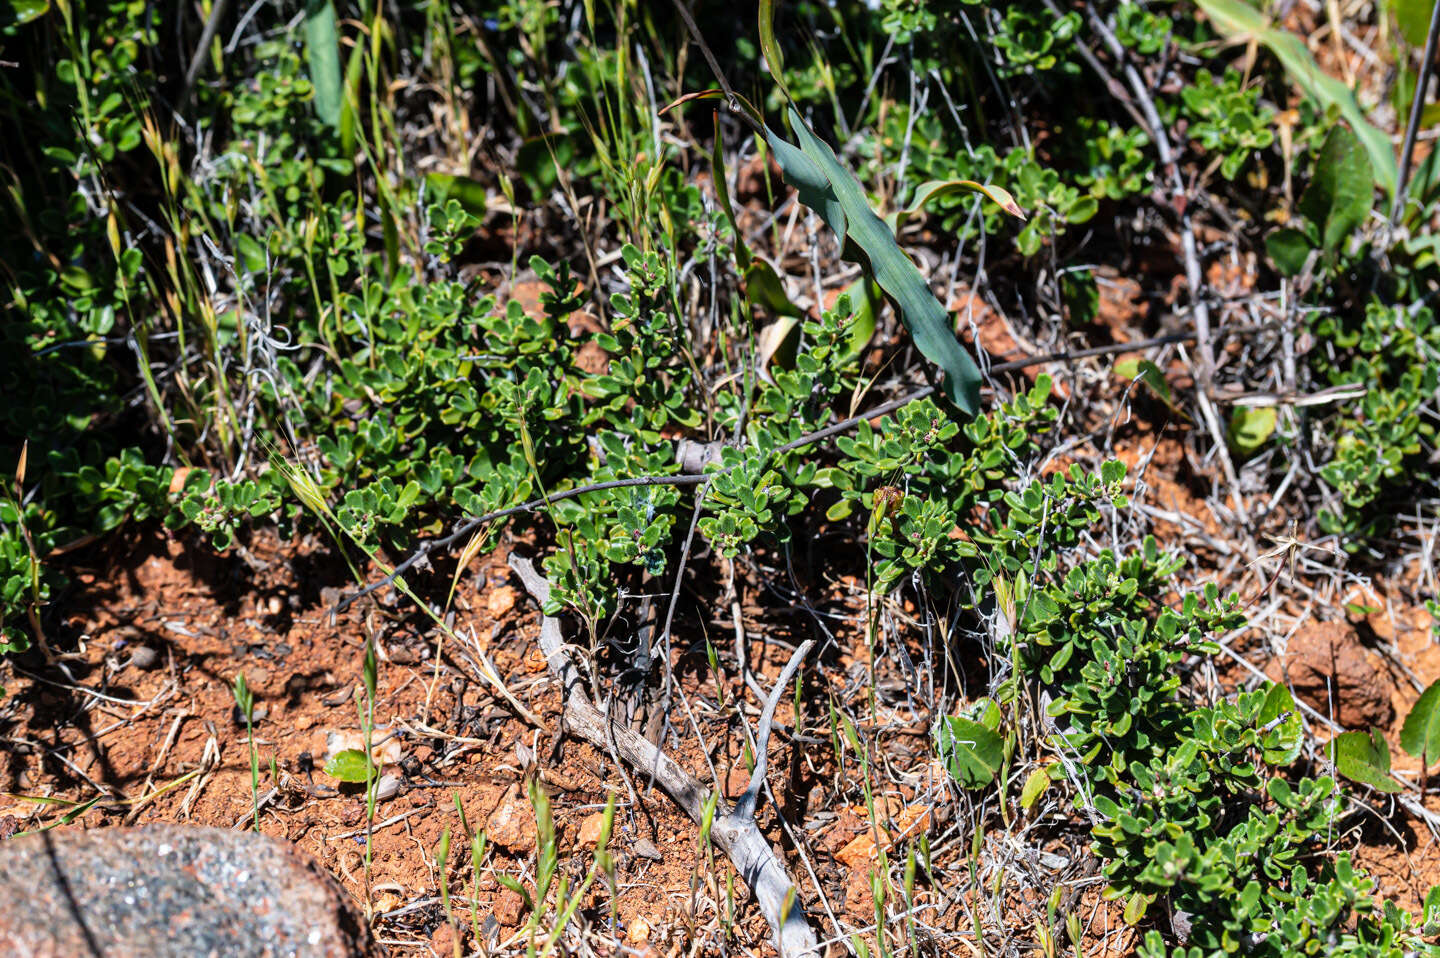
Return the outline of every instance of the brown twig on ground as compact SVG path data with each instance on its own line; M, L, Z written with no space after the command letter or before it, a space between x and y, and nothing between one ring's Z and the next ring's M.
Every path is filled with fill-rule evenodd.
M717 813L710 837L727 856L751 890L774 934L776 946L782 958L819 958L817 939L799 902L798 890L758 827L753 814L755 798L764 775L766 750L775 705L811 644L807 641L795 652L766 704L757 733L757 765L746 792L731 810ZM697 823L703 821L705 807L712 801L722 802L664 752L629 727L610 722L585 693L585 683L576 666L569 660L557 617L543 617L539 642L549 667L561 681L565 725L596 747L613 747L632 767L652 775L656 783ZM543 606L550 596L550 585L528 559L512 555L508 561L528 591Z

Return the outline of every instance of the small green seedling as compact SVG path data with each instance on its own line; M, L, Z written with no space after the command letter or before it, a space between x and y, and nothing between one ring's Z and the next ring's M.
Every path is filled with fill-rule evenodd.
M254 818L253 825L254 831L259 832L259 757L254 741L253 725L254 697L242 673L236 675L232 691L235 702L245 720L247 732L247 740L251 773L252 808Z

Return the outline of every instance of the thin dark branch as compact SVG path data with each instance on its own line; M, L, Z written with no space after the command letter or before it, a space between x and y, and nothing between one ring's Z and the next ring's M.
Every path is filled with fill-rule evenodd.
M1420 67L1402 149L1395 197L1389 219L1392 227L1397 223L1403 211L1408 194L1413 153L1435 57L1437 40L1440 36L1440 2L1433 5Z

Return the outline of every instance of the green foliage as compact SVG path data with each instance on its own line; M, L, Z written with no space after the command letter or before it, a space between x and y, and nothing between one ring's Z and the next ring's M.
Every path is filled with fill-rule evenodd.
M1378 730L1347 732L1337 736L1331 743L1331 759L1339 773L1349 779L1369 786L1383 792L1397 792L1402 790L1402 786L1391 777L1391 762L1388 744Z
M1235 178L1242 165L1253 153L1271 145L1274 141L1273 112L1259 105L1259 87L1245 88L1243 78L1237 70L1229 69L1217 80L1208 70L1200 69L1193 84L1187 85L1181 93L1181 102L1192 120L1186 132L1209 152L1222 158L1220 173L1227 179Z
M324 770L326 774L343 782L352 783L365 783L375 772L373 764L367 761L365 751L357 749L345 749L337 752L326 764Z
M961 716L945 716L941 720L935 734L940 757L951 777L964 787L974 789L982 788L993 782L1003 762L1004 740L995 730L977 721Z
M767 127L766 140L775 153L788 183L797 188L801 201L818 213L843 244L858 249L869 275L891 301L922 354L944 370L946 395L969 416L978 410L980 373L969 353L956 341L948 312L929 289L921 273L896 244L893 232L874 212L851 171L841 165L832 148L817 136L792 107L786 116L791 130L799 142L798 148Z
M1316 159L1313 178L1300 198L1298 210L1302 217L1299 227L1287 227L1267 237L1267 247L1281 272L1292 276L1300 273L1311 250L1321 250L1333 262L1341 249L1362 226L1373 204L1375 186L1370 162L1359 140L1345 128L1337 125L1330 130Z
M8 477L25 439L36 453L20 494L0 502L0 652L19 651L63 583L62 546L146 521L230 550L258 527L333 522L367 555L397 555L455 522L599 483L648 479L552 502L527 519L554 588L546 612L579 616L607 667L649 669L653 659L602 637L632 595L657 592L693 516L699 533L689 569L716 556L741 564L817 530L853 541L873 593L917 590L956 609L954 637L990 625L993 697L948 710L933 728L938 755L965 788L1005 788L1019 729L1041 728L1048 754L1017 797L1029 809L1070 782L1112 890L1134 922L1187 915L1186 940L1148 926L1144 954L1392 954L1419 947L1414 929L1345 858L1320 854L1346 807L1335 780L1293 769L1303 738L1288 691L1270 684L1210 702L1184 680L1244 618L1214 587L1176 596L1180 560L1148 538L1131 551L1097 535L1126 504L1124 466L1041 468L1041 452L1061 413L1048 381L983 409L977 368L905 246L916 241L983 266L1001 294L1078 339L1099 314L1096 259L1076 255L1093 230L1118 248L1133 237L1113 224L1159 222L1157 146L1087 59L1121 70L1081 9L1039 0L788 4L801 29L714 44L740 90L757 89L761 48L795 142L762 132L790 183L833 230L809 252L822 273L837 255L862 267L833 309L813 311L785 280L800 236L777 222L770 248L748 222L758 197L709 203L684 144L713 135L710 181L720 187L735 131L704 116L656 119L657 99L697 87L658 8L517 0L486 5L459 29L460 10L310 2L284 23L262 6L240 44L215 43L187 102L171 102L192 51L170 41L156 7L120 0L87 6L10 3L0 19L24 66L0 71L8 141L4 207L17 227L0 236L11 318L0 330L0 376L14 400L0 410L0 467ZM1300 203L1267 245L1308 318L1303 378L1369 390L1360 402L1294 409L1336 503L1318 521L1350 544L1377 534L1432 480L1440 329L1421 303L1433 286L1436 245L1418 230L1436 176L1424 166L1392 247L1369 250L1375 189L1395 189L1394 150L1343 85L1319 75L1304 44L1233 0L1201 0L1200 6L1101 2L1094 7L1147 80L1185 174L1215 168L1205 195L1223 199L1226 180L1266 178L1295 157ZM801 442L916 370L860 365L882 344L887 301L969 419L959 423L941 402L915 401L824 444ZM501 876L525 898L532 934L552 901L563 925L584 895L569 896L545 797L532 792L541 839L532 886ZM366 648L365 750L338 754L326 772L376 792L370 746L378 663ZM1297 434L1270 409L1235 408L1228 438L1242 456ZM1383 738L1337 739L1339 774L1392 788ZM1273 132L1285 88L1276 60L1310 97L1283 155ZM714 444L702 482L673 486L681 440ZM1214 45L1214 29L1273 51L1243 76ZM784 350L755 363L757 313L793 322ZM1178 413L1188 399L1147 360L1125 371ZM1430 702L1401 740L1431 758ZM496 238L511 244L510 263L488 262ZM499 521L479 530L477 550L498 540Z
M1313 323L1314 333L1332 346L1311 359L1318 373L1333 385L1360 384L1368 388L1362 398L1333 419L1334 453L1321 469L1321 478L1341 496L1343 510L1322 509L1318 517L1323 530L1348 536L1382 533L1394 518L1385 505L1391 498L1412 495L1416 483L1433 482L1433 473L1424 451L1435 435L1435 425L1424 412L1440 389L1440 326L1429 309L1413 310L1372 302L1357 319L1338 315L1320 316Z
M1420 758L1427 768L1440 758L1440 681L1427 687L1408 714L1401 731L1401 745L1409 753Z
M1368 122L1351 89L1342 80L1328 74L1318 66L1302 38L1290 32L1270 24L1262 12L1243 0L1197 0L1197 4L1208 16L1219 32L1237 42L1262 44L1280 61L1290 79L1322 109L1335 108L1359 139L1371 163L1376 183L1387 192L1393 193L1397 183L1397 163L1388 135Z

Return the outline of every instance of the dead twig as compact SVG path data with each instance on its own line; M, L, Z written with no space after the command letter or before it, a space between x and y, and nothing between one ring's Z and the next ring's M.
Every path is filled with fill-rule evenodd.
M748 790L734 808L718 815L710 837L736 868L748 886L774 934L776 947L783 958L819 958L817 939L800 904L798 890L759 829L753 817L754 798L765 767L765 748L776 702L811 644L807 642L795 653L767 703L758 731L764 736L757 745L757 765ZM612 742L617 752L637 770L651 774L658 785L697 823L702 821L707 804L722 801L656 746L626 726L612 723L589 701L580 671L568 658L557 618L544 616L539 641L550 668L562 682L566 726L596 747L605 747ZM531 595L543 606L550 596L550 583L536 571L531 561L511 554L509 563Z
M1168 179L1172 195L1173 211L1179 220L1182 255L1195 324L1195 339L1199 360L1196 381L1196 395L1203 419L1215 445L1239 515L1248 524L1249 518L1235 467L1210 394L1214 369L1213 339L1208 307L1203 294L1204 282L1193 225L1188 211L1189 197L1167 129L1149 92L1147 83L1136 68L1128 62L1124 47L1092 5L1087 3L1086 14L1092 28L1119 65L1136 103L1148 121L1147 125L1155 143L1162 171ZM1098 61L1090 60L1092 68L1099 70ZM1058 8L1047 0L1047 5L1058 14ZM1102 73L1102 79L1109 81L1109 73Z

